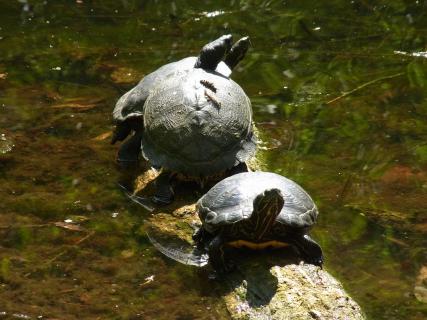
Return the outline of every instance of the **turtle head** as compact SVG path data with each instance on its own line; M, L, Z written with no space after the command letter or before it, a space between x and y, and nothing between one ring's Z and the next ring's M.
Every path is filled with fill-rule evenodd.
M229 35L224 35L217 39L205 45L202 49L195 64L194 68L202 68L202 69L214 71L219 63L224 57L226 53L230 51L232 43L232 35L228 34Z
M282 194L280 190L275 188L267 190L260 194L256 197L253 203L253 212L250 219L253 224L254 228L254 239L259 240L263 238L266 233L268 233L282 209L284 204L284 199Z

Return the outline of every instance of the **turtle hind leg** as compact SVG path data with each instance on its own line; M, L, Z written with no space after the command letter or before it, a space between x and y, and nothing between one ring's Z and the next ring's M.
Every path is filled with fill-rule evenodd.
M169 204L173 201L174 195L173 186L172 188L171 180L171 176L170 172L163 172L156 178L155 183L155 187L156 189L155 194L152 198L152 201L156 204L161 205L165 205Z
M250 42L249 37L243 37L235 43L232 47L230 51L226 56L224 60L225 63L232 71L240 61L244 58L247 51L249 47Z
M195 64L194 68L200 68L208 70L215 70L218 64L223 58L226 53L230 50L232 41L232 35L224 35L219 38L207 44L203 47Z
M126 166L127 165L132 164L138 162L139 156L141 152L141 146L142 132L135 132L134 135L123 143L121 145L117 154L117 161L118 163Z
M250 172L248 165L244 162L242 162L237 165L233 167L226 172L226 175L229 176L234 175L239 173Z
M323 255L321 247L310 236L306 234L301 234L303 235L295 236L293 241L288 241L296 247L299 251L305 261L312 264L322 267L323 263Z

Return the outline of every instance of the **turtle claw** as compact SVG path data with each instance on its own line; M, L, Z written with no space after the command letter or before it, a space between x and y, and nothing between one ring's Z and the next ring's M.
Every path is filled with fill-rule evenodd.
M305 263L314 265L320 267L322 270L323 268L323 256L319 257L312 257L306 256L306 255L302 253L302 258L304 262Z
M323 256L319 257L308 259L308 262L321 268L322 270L323 268Z

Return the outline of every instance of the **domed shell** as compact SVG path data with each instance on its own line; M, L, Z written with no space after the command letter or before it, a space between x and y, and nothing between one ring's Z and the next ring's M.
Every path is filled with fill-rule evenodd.
M152 91L166 79L175 77L187 72L192 69L193 69L198 57L188 57L181 60L164 65L153 72L145 76L135 87L124 94L118 101L113 111L113 119L117 122L122 122L129 118L136 117L142 117L143 113L144 105L151 91ZM216 71L227 77L231 75L231 71L225 63L221 61L218 65Z
M197 203L196 208L205 229L209 232L213 233L224 225L232 224L250 217L253 211L253 201L260 194L269 189L276 188L280 190L284 198L284 205L275 222L296 230L306 229L310 227L316 222L318 214L318 210L310 196L296 183L278 174L266 172L249 172L234 175L223 180L218 183L207 192Z
M250 158L255 153L255 144L252 138L252 109L249 99L238 84L217 72L194 68L173 77L168 78L151 92L145 104L144 111L144 133L142 143L142 154L154 165L191 175L206 175L218 173Z

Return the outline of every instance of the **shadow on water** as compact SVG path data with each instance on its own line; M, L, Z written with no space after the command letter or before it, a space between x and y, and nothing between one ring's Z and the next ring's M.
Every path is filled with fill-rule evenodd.
M228 259L231 259L234 266L233 270L226 274L216 274L209 265L202 267L188 266L188 268L201 268L195 271L203 281L210 281L217 288L219 296L225 296L233 292L240 292L236 289L243 287L245 292L245 297L239 297L251 307L256 308L267 306L275 295L278 287L278 279L271 273L270 269L274 266L283 267L287 265L294 265L300 263L301 259L298 256L296 250L288 249L282 251L277 249L266 250L255 252L248 249L238 249L228 248L226 252ZM150 228L150 241L155 241L163 247L161 251L165 249L172 252L182 258L188 255L201 254L192 246L186 241L166 235L161 231ZM164 257L164 259L171 261L170 258Z

